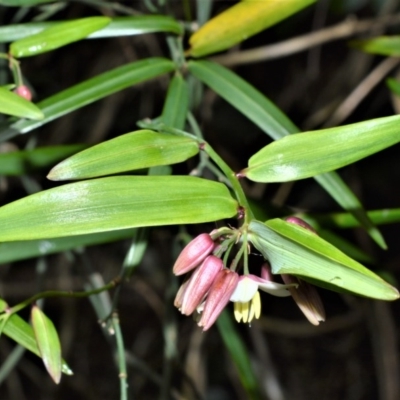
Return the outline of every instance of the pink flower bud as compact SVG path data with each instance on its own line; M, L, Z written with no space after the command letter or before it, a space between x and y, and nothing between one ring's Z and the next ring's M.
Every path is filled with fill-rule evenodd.
M174 306L180 310L182 306L183 298L184 294L189 282L189 279L186 279L181 285L179 288L174 301Z
M189 315L193 313L203 300L208 291L212 285L219 271L221 271L223 267L223 261L214 255L209 255L204 261L194 272L192 276L190 277L189 282L183 295L181 310L182 314Z
M20 85L22 86L18 86L14 91L17 95L29 101L31 101L32 97L32 95L28 87L24 85Z
M261 278L267 281L273 281L273 276L271 270L270 264L267 262L266 262L262 265L261 270Z
M206 257L214 250L215 244L211 238L209 234L201 234L191 241L182 251L178 257L174 265L173 270L174 275L181 275L188 272L196 267L203 262Z
M214 323L229 301L239 281L239 275L235 272L228 269L224 269L219 271L210 289L205 303L203 312L200 320L198 326L202 327L204 331L208 330Z
M285 218L286 222L292 223L293 224L298 225L316 234L318 234L317 233L314 228L305 221L297 217L292 216L290 217Z

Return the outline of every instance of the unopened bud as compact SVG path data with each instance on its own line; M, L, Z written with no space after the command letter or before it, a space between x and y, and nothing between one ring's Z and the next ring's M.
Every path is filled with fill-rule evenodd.
M203 331L208 330L214 323L229 301L239 281L239 275L234 271L227 269L222 269L217 275L209 291L204 307L203 313L198 325L203 328Z
M223 263L221 259L210 254L204 261L194 272L190 278L183 296L181 310L182 314L189 315L193 313L203 300L213 283L219 271L221 271L223 267Z
M19 86L13 92L17 94L17 95L31 102L32 96L31 92L27 86L23 85Z
M215 244L211 238L209 234L201 234L191 241L182 251L178 257L174 265L173 270L174 275L181 275L186 273L193 269L202 263L209 254L214 250Z
M290 217L285 218L286 222L292 223L293 224L298 225L316 234L317 234L316 230L310 225L305 221L300 218L292 216Z

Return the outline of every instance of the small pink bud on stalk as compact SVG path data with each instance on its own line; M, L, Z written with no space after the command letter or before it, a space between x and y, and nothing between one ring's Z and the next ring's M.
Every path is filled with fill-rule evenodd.
M317 233L314 228L305 221L300 218L292 216L290 217L285 218L286 222L292 223L293 224L298 225L316 234L318 234Z
M189 280L183 295L181 310L182 314L188 315L192 314L201 303L212 285L217 275L223 268L223 263L221 259L210 254L204 261L194 272Z
M319 325L319 323L325 321L325 311L320 297L315 287L308 283L291 275L281 274L283 281L287 284L294 283L298 284L298 288L289 288L293 298L300 309L311 324L315 325Z
M232 294L237 286L239 279L239 275L235 272L228 269L224 269L219 271L210 289L205 303L203 312L200 320L198 326L202 327L204 331L208 330L214 323L222 311L230 300Z
M17 95L31 102L32 96L31 92L27 86L23 85L19 86L13 92L17 94Z
M178 276L186 273L193 269L203 262L206 257L214 250L215 244L211 238L209 234L204 233L198 236L190 242L188 244L181 252L176 261L173 268L173 273Z

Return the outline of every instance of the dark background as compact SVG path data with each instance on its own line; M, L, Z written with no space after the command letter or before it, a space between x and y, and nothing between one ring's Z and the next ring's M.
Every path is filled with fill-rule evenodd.
M299 312L292 300L263 295L263 314L260 321L238 326L263 389L265 399L326 400L390 400L399 398L398 302L392 304L319 290L327 311L327 321L318 327L311 326ZM171 267L178 252L176 242L177 226L150 229L148 248L142 263L122 289L118 309L126 347L129 352L129 380L130 399L158 399L169 366L172 377L165 399L247 399L229 354L225 350L217 329L202 333L191 318L182 318L172 305L171 297L178 283L171 276ZM317 129L324 126L342 103L367 75L385 61L385 57L365 54L349 46L350 39L398 33L399 25L386 23L377 27L371 23L371 29L284 57L231 67L272 100L303 130ZM53 385L37 357L26 354L15 369L0 386L0 400L85 399L119 399L118 371L114 358L115 352L114 339L100 325L89 301L84 299L48 299L43 308L57 326L62 341L63 355L74 372L72 377L63 376L60 386ZM100 73L128 62L152 56L169 56L163 33L140 36L84 41L35 57L23 59L21 65L25 78L34 91L35 102ZM11 142L20 149L35 140L37 146L77 143L93 144L137 129L136 121L147 117L154 118L160 114L169 79L164 77L125 90L63 117ZM31 260L0 266L0 295L10 304L15 304L40 290L81 290L90 273L98 273L106 283L119 273L129 242L125 241L52 256L39 260ZM400 13L397 1L321 1L287 20L251 38L230 52L276 43L353 19L375 19ZM269 138L243 116L210 91L205 90L203 103L195 111L206 138L235 170L243 168L251 155L269 142ZM393 147L341 170L340 174L362 201L366 209L396 208L400 202L398 156L399 146ZM340 211L339 207L311 178L294 184L266 185L245 183L248 194L264 208L274 205L312 213ZM378 272L386 272L395 280L399 273L399 224L380 227L390 249L384 252L360 229L336 231L376 259L376 263L367 266ZM395 114L397 109L385 82L387 74L383 74L374 88L358 99L358 106L335 126ZM71 1L51 18L56 20L77 18L102 13L109 15L124 15L97 2ZM167 322L176 324L178 357L167 366L164 359L164 331ZM25 195L20 179L2 177L0 199L2 205ZM16 8L0 7L0 19L3 24L29 21L41 13L37 7L23 13ZM182 20L189 19L180 1L168 1L164 11ZM0 359L5 361L15 344L2 336L0 343ZM125 1L118 4L148 14L145 1ZM190 235L211 231L215 224L186 227ZM43 188L51 187L43 172L32 174L31 178ZM213 14L220 12L234 2L214 1ZM195 164L191 161L176 168L187 173ZM191 18L195 19L195 3L189 2ZM395 77L398 72L395 67L388 74Z

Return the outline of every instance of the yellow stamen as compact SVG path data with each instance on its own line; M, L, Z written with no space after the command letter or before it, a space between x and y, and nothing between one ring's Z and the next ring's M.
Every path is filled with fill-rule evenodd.
M252 299L248 302L243 303L239 302L234 302L234 315L237 322L241 322L243 320L244 323L250 323L254 318L259 319L261 312L261 301L259 292L257 291Z

